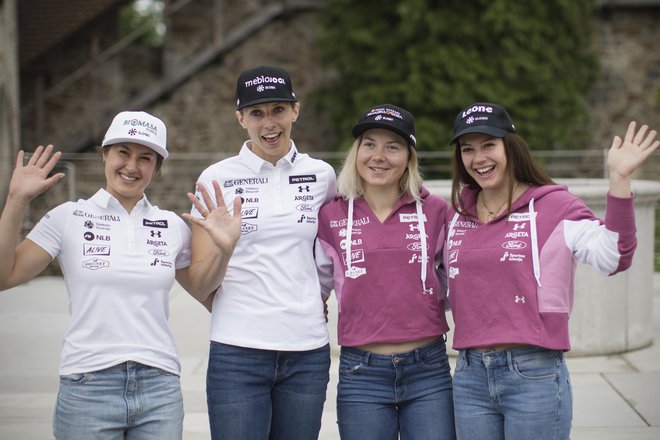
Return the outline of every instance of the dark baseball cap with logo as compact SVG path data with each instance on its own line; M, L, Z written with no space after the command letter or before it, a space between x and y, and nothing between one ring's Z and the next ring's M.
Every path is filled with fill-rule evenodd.
M508 113L502 106L495 104L478 102L471 105L461 111L456 117L453 128L453 137L449 144L454 144L461 135L472 133L480 133L489 135L498 138L502 138L506 133L510 132L515 133L515 127Z
M236 86L237 110L254 105L271 102L298 102L293 90L292 82L289 75L283 68L274 66L259 66L243 72L239 75Z
M352 135L356 138L363 134L365 131L376 128L381 128L389 130L403 137L412 147L416 147L415 126L414 117L410 112L400 107L390 104L382 104L370 108L352 128Z

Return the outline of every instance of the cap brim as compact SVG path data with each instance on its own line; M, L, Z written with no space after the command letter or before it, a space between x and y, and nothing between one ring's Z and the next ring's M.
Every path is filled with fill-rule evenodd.
M486 134L497 138L501 138L505 136L509 131L504 129L488 126L472 126L467 128L466 128L461 131L453 137L449 144L451 145L455 143L462 135L473 133L477 133Z
M358 138L360 136L365 132L371 129L379 128L388 130L393 132L397 134L407 141L411 146L415 147L415 143L411 142L409 138L409 134L389 124L377 121L367 121L369 122L360 123L356 124L352 129L352 134L354 138Z
M272 97L268 98L263 98L252 100L246 103L244 103L237 107L237 110L240 110L246 107L252 106L254 105L272 102L298 102L298 99L287 98L283 98Z
M145 140L127 137L117 137L119 138L104 139L102 146L103 147L111 146L120 143L132 143L142 145L147 147L151 149L161 156L165 159L167 158L169 153L164 149L160 146Z

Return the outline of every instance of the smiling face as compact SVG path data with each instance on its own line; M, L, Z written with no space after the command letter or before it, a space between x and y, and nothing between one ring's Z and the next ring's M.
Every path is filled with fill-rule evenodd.
M380 189L395 190L398 195L400 191L399 182L407 167L410 154L407 141L402 137L386 129L377 128L368 130L362 134L357 153L356 165L358 173L363 180L365 192L376 188Z
M103 159L105 166L106 190L118 200L129 213L137 202L143 197L144 191L151 181L156 172L158 160L158 154L146 146L133 143L121 143L103 148Z
M250 148L259 157L273 164L286 155L290 148L290 144L292 125L297 119L300 107L298 103L280 102L272 102L247 107L236 113L237 118L242 127L246 129L250 138Z
M507 167L507 161L503 139L479 133L461 135L458 141L461 160L467 172L476 182L482 189L499 191L505 188L508 180Z

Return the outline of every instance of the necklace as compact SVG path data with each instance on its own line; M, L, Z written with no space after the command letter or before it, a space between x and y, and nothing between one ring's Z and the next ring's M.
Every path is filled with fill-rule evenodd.
M486 205L484 194L482 190L481 197L481 201L483 206L488 213L487 218L487 222L489 222L495 218L496 216L507 203L509 199L507 199L494 210L492 210ZM515 199L515 195L519 185L519 181L514 188L512 192L512 200Z

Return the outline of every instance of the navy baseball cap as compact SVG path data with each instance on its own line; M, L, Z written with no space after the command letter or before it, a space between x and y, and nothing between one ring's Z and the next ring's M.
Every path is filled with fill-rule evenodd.
M472 133L483 133L498 138L502 138L506 133L510 132L515 133L515 127L508 113L502 106L491 103L474 103L461 111L456 117L453 128L453 136L449 144L454 144L461 135Z
M412 147L416 146L415 128L414 117L410 112L400 107L389 104L382 104L373 107L365 113L356 124L352 127L352 135L356 138L363 134L366 130L377 128L383 128L394 132L404 138Z
M240 74L237 81L236 88L237 110L241 109L248 106L271 102L298 102L294 93L290 76L283 68L274 66L260 66L245 71Z

